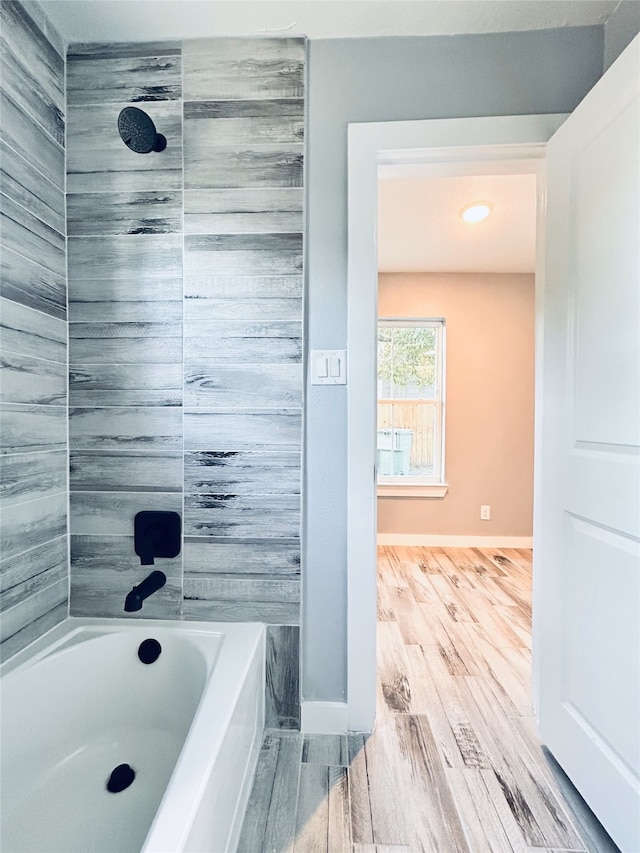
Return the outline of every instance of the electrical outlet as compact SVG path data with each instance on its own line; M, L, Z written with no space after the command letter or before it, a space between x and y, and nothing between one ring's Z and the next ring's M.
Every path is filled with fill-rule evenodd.
M491 509L490 505L481 505L480 510L480 520L491 520Z

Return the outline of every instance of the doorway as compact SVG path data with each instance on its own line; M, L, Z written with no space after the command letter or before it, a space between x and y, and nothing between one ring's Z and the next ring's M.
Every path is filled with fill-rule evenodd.
M376 483L373 474L376 445L376 381L373 352L377 323L377 254L376 227L378 170L380 165L419 163L440 175L464 173L465 164L472 164L472 173L532 173L537 175L542 211L545 143L567 116L547 115L353 125L349 126L349 230L348 341L349 345L348 424L349 457L348 472L348 667L349 730L372 731L375 715L376 693ZM537 675L534 668L533 692L535 698ZM542 282L539 274L535 286L540 290Z
M466 162L446 165L446 176L439 164L409 164L380 166L378 188L378 282L377 409L378 545L532 547L536 210L537 175L528 164L491 164Z

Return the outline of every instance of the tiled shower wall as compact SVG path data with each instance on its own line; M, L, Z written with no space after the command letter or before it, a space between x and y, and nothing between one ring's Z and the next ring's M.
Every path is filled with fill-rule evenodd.
M67 342L65 266L64 63L62 42L36 6L29 15L20 3L3 0L0 4L1 101L0 136L1 277L0 292L0 451L0 586L1 594L0 632L3 659L15 653L67 616L68 589L67 508Z
M302 368L302 282L304 75L303 39L218 39L191 43L74 46L68 54L68 136L67 199L69 276L71 511L71 614L122 617L125 594L148 573L133 551L133 517L138 510L171 509L183 515L184 539L180 558L155 562L168 576L167 586L146 601L139 617L268 622L268 725L295 726L299 723L298 686ZM145 109L168 141L165 152L136 155L120 141L116 117L127 104Z

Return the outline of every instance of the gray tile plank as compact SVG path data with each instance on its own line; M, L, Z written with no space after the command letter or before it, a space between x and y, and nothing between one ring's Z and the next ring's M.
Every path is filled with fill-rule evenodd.
M295 837L292 849L296 853L328 853L329 813L329 767L316 764L302 764L300 771L300 780L298 797L296 807Z
M27 113L33 116L59 144L64 144L64 112L65 100L64 87L65 71L63 58L20 4L4 2L0 6L0 54L2 58L2 85L5 92Z
M185 318L189 320L194 319L199 320L252 321L300 321L303 314L302 300L294 298L265 298L235 299L224 298L220 299L191 299L185 302Z
M117 130L118 114L127 104L123 102L90 106L69 106L67 117L67 193L102 192L130 192L166 190L180 190L182 186L182 110L179 101L145 103L144 108L154 122L157 131L167 137L167 148L162 152L144 156L131 151L123 142Z
M219 602L242 602L298 604L300 600L300 578L224 577L213 575L209 576L186 577L184 583L184 594L186 598Z
M34 262L4 247L0 253L0 297L64 320L66 316L66 277L52 272Z
M269 804L269 810L264 831L264 851L286 850L291 852L296 830L295 817L295 806L298 796L301 772L300 755L300 735L293 734L282 739L278 755L278 762Z
M303 223L303 215L301 211L257 211L259 212L201 213L186 213L184 219L184 229L186 234L207 234L211 235L242 234L292 233L302 231Z
M242 601L219 601L193 598L185 596L183 603L183 618L187 620L231 622L262 622L266 624L285 625L298 625L300 620L300 605L296 603L290 603Z
M169 401L181 391L182 375L182 366L178 358L175 363L142 364L138 363L116 364L88 364L78 365L71 363L69 371L70 397L91 392L124 391L163 392Z
M35 261L41 266L61 276L66 274L65 253L65 240L63 235L42 221L6 196L1 196L0 221L2 240L2 246Z
M0 402L28 403L46 405L66 405L67 397L67 370L64 364L17 354L1 352L0 357Z
M185 187L191 189L205 188L270 187L303 187L303 145L296 143L284 143L237 147L233 146L199 147L190 143L188 137L185 137Z
M68 584L68 562L65 555L64 559L58 560L55 564L41 570L17 583L5 587L3 583L2 595L0 599L0 609L3 613L19 604L49 588L49 593L52 585L62 581ZM16 561L20 557L14 557L3 563ZM0 616L0 622L4 617ZM53 540L58 542L61 540Z
M4 643L19 632L23 630L45 614L67 602L68 598L68 579L64 577L59 579L19 601L12 606L3 611L0 623L0 642Z
M78 408L72 407L69 411L69 440L71 449L123 449L174 450L182 448L182 410L177 407L148 407Z
M183 303L179 301L91 301L74 300L69 303L69 322L97 323L102 322L134 322L157 323L164 322L181 323L183 314Z
M68 240L69 279L130 279L163 277L176 278L182 274L182 237L174 234L166 235L144 235L73 237Z
M193 495L200 494L266 495L299 495L301 490L301 453L275 452L222 452L188 452L184 454L184 479L185 491Z
M73 535L88 536L128 536L132 534L135 514L143 510L167 510L182 513L182 496L175 493L86 491L76 492L70 493L70 530Z
M300 363L302 356L302 322L253 320L233 321L195 320L190 318L184 320L184 358L187 363L199 358L206 352L208 361L255 364L262 363L274 364L291 362Z
M210 99L249 99L302 98L304 94L304 66L305 46L302 38L236 38L232 39L216 38L184 42L183 61L185 83L183 92L185 101L198 101Z
M23 62L16 61L14 57L10 57L8 62L5 58L5 49L0 60L0 74L4 91L24 113L37 122L56 143L64 147L65 135L65 127L62 97L60 107L50 99L49 93L45 91L42 81L35 78L31 69ZM6 4L2 3L0 8Z
M0 192L25 208L43 222L61 234L65 234L65 209L64 192L48 180L17 152L11 147L0 141Z
M258 760L237 849L239 853L258 853L263 850L263 843L273 787L278 764L278 754L284 739L266 734L263 739ZM291 769L296 774L298 765L294 757Z
M374 852L372 818L365 748L364 750L365 740L368 736L353 733L348 735L349 765L348 771L350 795L350 818L353 841L362 845L362 853L370 848ZM354 852L359 848L354 842Z
M196 119L215 119L255 117L292 116L302 117L304 113L304 98L272 98L263 100L242 99L238 100L231 99L217 100L185 101L184 106L184 115L185 121Z
M339 853L352 853L350 815L350 793L348 772L346 767L334 766L328 766L328 836L327 841L329 850Z
M283 736L265 735L262 745L250 796L237 849L238 853L256 853L269 850L291 850L295 829L295 803L297 799L300 771L301 736L295 732Z
M183 458L181 453L120 451L97 451L89 452L73 451L70 455L69 465L70 487L71 491L99 491L97 490L136 492L182 492L183 468Z
M104 339L102 340L127 338L140 339L147 339L170 338L176 335L175 321L157 322L135 321L137 322L70 322L69 327L69 334L71 339Z
M240 412L217 412L185 410L184 419L184 445L186 450L299 450L301 445L301 413L285 410L276 413Z
M50 137L48 133L28 115L23 112L3 90L0 94L0 112L2 116L2 126L0 134L5 142L18 152L48 180L62 190L65 186L65 153L63 148Z
M71 44L68 49L67 56L70 63L77 60L92 61L98 61L104 59L119 59L129 57L178 57L182 55L182 43L178 41L168 41L122 42L94 42L86 43L80 42Z
M0 648L0 661L7 660L65 619L68 614L68 597L64 595L67 584L59 583L56 587L56 597L61 599L55 606L41 615L36 615L29 623L1 643ZM52 596L48 595L43 598L42 603L48 604Z
M72 407L180 407L182 403L182 390L178 389L165 391L157 390L91 390L81 388L70 393L69 402Z
M178 336L168 337L164 336L147 338L143 337L138 338L128 336L126 337L102 338L90 337L69 339L69 360L75 364L82 365L82 369L93 371L93 365L109 364L114 367L125 367L132 364L144 365L139 372L145 374L147 365L168 364L180 364L182 352L182 337ZM172 331L180 333L180 325ZM140 383L145 381L141 376Z
M67 195L67 232L69 237L95 235L160 234L182 232L182 193L178 191L157 191L154 192L76 193Z
M195 495L185 494L184 515L185 535L243 538L295 538L300 536L300 496L283 495L249 496L229 494L201 494Z
M310 734L304 736L302 755L301 761L305 763L346 767L350 764L347 735L326 735Z
M49 452L9 454L0 457L0 507L13 503L57 494L67 490L67 450Z
M183 290L182 277L169 278L164 276L159 278L72 279L69 283L69 320L101 321L118 320L139 321L161 319L176 319L178 315L174 313L176 304L183 300ZM166 317L157 317L152 313L157 310L156 305L165 306L168 312Z
M243 575L243 574L277 576L300 575L300 540L258 540L252 541L230 540L226 541L200 537L185 537L184 546L184 558L185 576L213 573Z
M242 407L288 408L302 406L302 369L300 365L294 364L259 365L241 365L227 366L204 360L193 361L187 360L184 367L185 373L185 405L192 407L200 406L211 407Z
M41 575L49 577L54 577L59 568L63 566L65 577L68 572L68 564L69 556L67 534L53 540L49 540L37 547L2 561L0 565L0 591L3 595L11 589L20 588L28 581Z
M67 533L67 497L65 492L21 503L17 503L3 508L2 537L0 559L4 560L41 545Z
M0 333L3 351L65 363L67 358L67 325L63 320L7 299L2 298L0 302Z
M295 115L280 115L274 110L272 114L254 115L241 114L236 116L230 115L227 106L227 115L223 117L214 116L208 117L200 113L196 118L185 109L184 135L185 153L185 175L188 176L191 165L217 147L236 147L287 144L304 142L304 117L302 113Z
M82 57L75 55L67 62L67 97L69 106L112 103L121 104L173 100L180 99L182 94L182 71L180 53L149 55L146 45L141 45L144 55L130 54L126 56L108 57Z
M185 240L185 251L184 274L189 277L240 275L264 276L296 274L302 272L302 234L286 234L256 235L186 235Z
M267 627L266 685L266 727L299 729L300 721L299 660L299 642L300 630L297 625L280 625Z
M185 277L184 283L185 305L185 317L197 318L205 299L226 300L295 299L301 299L303 294L303 279L301 275L267 276L211 276Z
M14 404L0 404L0 449L2 453L18 453L65 449L67 441L66 408L62 406L41 406Z

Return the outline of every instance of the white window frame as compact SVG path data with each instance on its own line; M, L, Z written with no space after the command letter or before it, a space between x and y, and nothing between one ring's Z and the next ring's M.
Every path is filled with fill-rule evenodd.
M398 495L408 497L442 497L446 494L447 488L445 477L446 387L446 318L380 317L376 328L384 327L395 328L416 328L433 327L437 329L435 377L436 388L440 391L436 396L436 412L440 414L436 419L436 440L434 466L435 475L431 477L377 474L378 496L391 496ZM406 402L422 402L419 397Z

